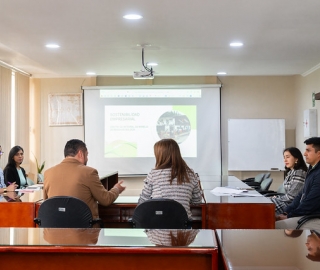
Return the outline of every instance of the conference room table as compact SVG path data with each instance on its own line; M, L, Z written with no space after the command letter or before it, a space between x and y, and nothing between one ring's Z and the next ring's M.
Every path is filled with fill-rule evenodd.
M220 269L231 270L258 269L305 270L316 270L320 269L320 238L312 239L310 230L296 230L292 231L286 230L249 230L216 230L216 235L219 246L219 261ZM307 247L307 242L309 243Z
M212 190L218 187L226 187L242 189L250 188L249 186L234 176L218 176L202 175L200 178L206 204L206 211L205 228L216 229L275 229L275 207L271 200L263 196L252 197L249 195L260 195L257 191L253 190L246 191L239 195L231 196L218 196L212 193Z
M217 196L211 192L216 187L226 186L235 187L249 187L234 176L200 176L203 193L203 203L197 206L191 206L191 210L193 218L193 223L192 227L196 229L273 229L275 225L275 215L274 205L268 198L262 197L247 197ZM7 196L0 196L0 205L1 209L0 220L0 227L35 227L33 219L37 217L37 213L43 198L42 190L31 192L21 193L19 198L15 200ZM124 196L120 195L116 201L111 205L107 207L99 205L99 215L103 220L105 228L131 228L129 221L138 202L138 196ZM257 194L257 191L249 191L248 194L252 193ZM112 176L112 182L116 181Z
M218 247L214 231L210 230L155 230L133 229L68 229L46 228L0 228L0 260L3 268L14 269L20 268L27 269L92 269L115 269L119 270L126 269L164 269L169 270L174 269L195 270L193 269L218 270Z

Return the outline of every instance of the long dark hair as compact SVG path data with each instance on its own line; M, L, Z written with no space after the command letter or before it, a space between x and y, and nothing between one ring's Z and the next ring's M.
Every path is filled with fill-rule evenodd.
M155 143L154 147L154 151L156 162L155 169L162 169L171 168L171 174L170 185L175 177L177 180L177 184L181 184L185 182L190 182L189 175L192 174L192 170L188 167L186 163L183 159L181 155L179 147L176 141L172 139L163 139Z
M24 152L23 148L20 146L14 146L10 151L8 157L8 162L6 166L6 167L8 166L12 167L16 167L16 162L14 161L14 157L21 149L23 153Z
M297 161L294 165L294 169L297 170L301 169L302 170L307 171L307 166L303 158L302 154L298 148L294 147L288 147L283 151L283 155L287 150L295 159L296 157ZM285 168L286 172L284 173L287 174L290 170L290 169L286 167Z

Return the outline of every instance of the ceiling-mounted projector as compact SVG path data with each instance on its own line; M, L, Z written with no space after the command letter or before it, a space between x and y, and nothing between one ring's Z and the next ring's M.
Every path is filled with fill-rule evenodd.
M150 69L144 62L144 47L142 47L142 70L140 71L134 71L133 76L134 79L154 79L153 71L152 66Z
M134 71L133 76L134 79L154 79L154 77L152 73L153 72L145 71Z

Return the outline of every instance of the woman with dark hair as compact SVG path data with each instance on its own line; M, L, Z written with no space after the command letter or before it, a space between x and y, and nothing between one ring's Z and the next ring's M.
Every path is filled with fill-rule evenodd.
M24 151L22 147L18 146L15 146L10 150L8 158L8 162L5 168L4 169L4 176L5 184L8 186L13 183L15 182L17 186L17 188L23 188L27 186L27 177L25 171L20 165L22 164L24 157Z
M163 139L154 144L154 152L156 160L155 168L151 170L144 182L144 186L138 202L139 204L147 200L154 198L163 198L176 200L183 205L187 212L189 218L191 218L190 204L200 204L202 200L198 177L182 158L179 147L176 141L172 139Z
M2 169L0 167L0 193L6 193L12 191L14 191L16 187L15 183L13 182L10 186L9 184L8 188L4 181L4 177ZM4 152L3 153L2 148L0 144L0 160Z
M284 212L286 207L290 204L293 200L303 188L307 172L307 167L300 150L294 147L288 147L283 152L285 167L285 179L283 185L285 191L285 195L280 195L274 196L270 198L275 205L276 216Z

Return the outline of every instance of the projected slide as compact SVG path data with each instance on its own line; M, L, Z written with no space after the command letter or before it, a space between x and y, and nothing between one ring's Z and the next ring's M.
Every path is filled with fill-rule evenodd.
M180 147L181 152L184 157L197 157L197 139L196 106L192 105L165 105L157 106L105 106L105 148L104 155L106 158L127 157L154 157L153 147L155 142L161 139L170 138L176 140Z

